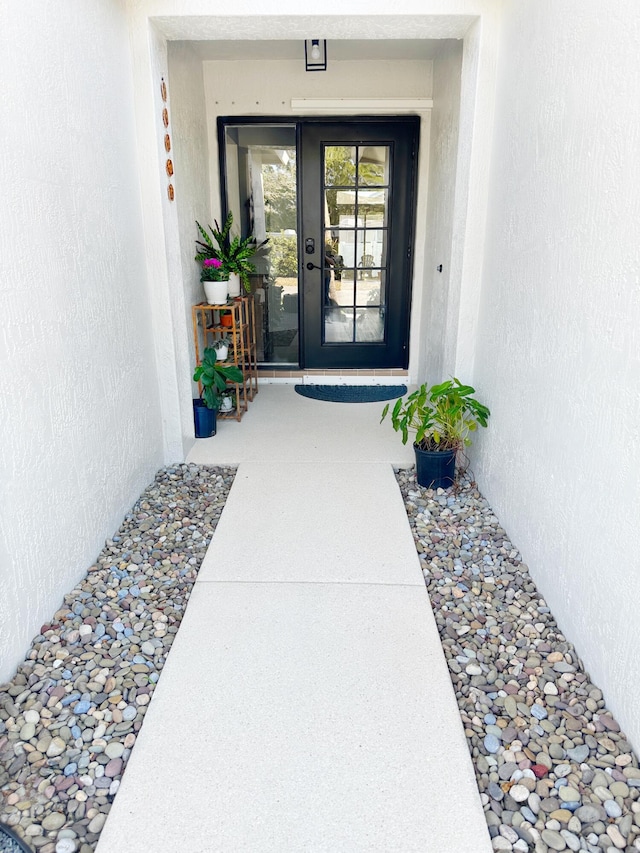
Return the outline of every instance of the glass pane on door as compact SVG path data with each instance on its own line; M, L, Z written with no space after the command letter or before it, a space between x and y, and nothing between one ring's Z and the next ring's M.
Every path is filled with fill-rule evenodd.
M361 146L358 152L358 181L360 186L386 186L389 182L389 146Z
M355 191L351 189L327 189L325 193L325 221L326 225L336 228L353 226L355 224L356 202Z
M227 202L234 218L231 236L252 234L260 241L268 237L268 245L252 261L256 267L256 274L250 278L255 300L257 359L260 364L298 366L299 360L297 190L296 125L238 124L225 127L225 153Z
M377 306L384 307L386 303L386 290L385 286L386 276L386 271L383 269L373 270L358 270L356 274L356 306L360 307L365 306Z
M387 189L361 189L358 194L358 224L370 228L383 227L387 225Z
M380 307L376 308L358 308L356 315L355 330L355 342L380 342L384 340L384 309Z
M355 185L356 173L356 147L348 146L331 146L329 145L324 148L325 177L324 184L329 187L338 186L347 187Z

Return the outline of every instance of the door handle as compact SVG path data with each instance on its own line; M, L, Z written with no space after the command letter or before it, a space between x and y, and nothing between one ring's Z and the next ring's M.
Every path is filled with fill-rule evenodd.
M322 270L322 267L316 265L309 261L306 265L307 270L311 270L315 269Z

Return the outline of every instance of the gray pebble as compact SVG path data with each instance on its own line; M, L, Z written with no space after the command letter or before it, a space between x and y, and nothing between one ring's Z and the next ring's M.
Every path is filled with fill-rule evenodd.
M556 851L561 851L566 849L567 843L560 833L554 830L544 829L541 834L542 839L549 848Z
M579 764L580 764L586 760L589 754L589 747L585 745L582 745L567 751L567 756L574 761Z
M608 817L613 818L619 818L622 814L622 810L616 801L612 799L608 799L603 803L603 807Z

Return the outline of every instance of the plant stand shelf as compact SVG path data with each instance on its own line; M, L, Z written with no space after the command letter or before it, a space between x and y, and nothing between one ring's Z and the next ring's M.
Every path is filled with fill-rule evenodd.
M192 307L192 316L196 366L200 364L204 349L214 345L217 340L227 337L230 341L229 352L226 363L235 365L243 371L243 383L230 383L229 388L235 388L236 407L234 411L226 413L218 412L218 419L233 419L240 421L250 402L258 392L255 311L253 296L241 296L219 305L201 303ZM221 324L221 312L231 312L231 326L225 326Z

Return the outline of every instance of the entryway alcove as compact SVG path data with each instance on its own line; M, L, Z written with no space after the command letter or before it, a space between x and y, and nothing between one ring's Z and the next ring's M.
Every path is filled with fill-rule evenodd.
M181 446L190 447L192 345L190 341L190 309L203 298L194 259L195 220L207 222L221 218L223 190L220 182L218 120L275 118L286 124L295 118L336 119L329 107L319 108L317 98L324 94L334 106L341 95L370 102L375 93L385 101L379 118L411 115L416 109L402 110L406 98L431 99L434 107L418 112L420 144L416 160L415 228L409 249L411 274L404 280L404 318L389 325L405 350L392 364L405 366L404 378L411 383L428 370L439 375L446 363L457 358L459 317L470 167L470 139L459 138L459 127L473 123L478 66L462 62L476 56L478 47L474 20L442 19L433 39L433 21L416 20L397 39L363 38L352 22L341 21L340 39L331 40L338 23L327 17L322 23L328 38L328 71L306 75L300 55L304 42L230 38L234 23L229 20L216 30L222 38L187 40L185 21L158 21L155 42L158 70L166 70L175 172L175 203L162 198L167 272L167 301L170 307L171 346L161 339L159 349L173 349L175 391L168 385L160 389L174 425L180 422ZM373 295L370 282L381 269L374 252L362 251L353 260L354 275L366 287L366 299L356 291L346 313L353 344L358 334L357 320L363 321L380 312L381 302L368 304ZM332 303L316 310L316 352L344 329L330 323ZM316 360L317 366L339 370L349 362ZM316 107L295 111L293 103L315 98ZM311 343L298 364L314 364ZM295 369L294 344L283 367ZM279 307L293 309L292 299L281 300ZM265 15L265 37L274 23ZM362 108L343 117L354 119ZM316 291L320 289L321 273L317 273ZM270 382L280 378L282 373L272 373ZM373 146L363 145L357 157ZM274 356L264 348L265 361ZM384 367L381 360L370 369ZM161 292L151 298L161 301Z

